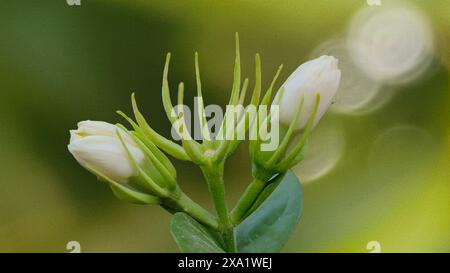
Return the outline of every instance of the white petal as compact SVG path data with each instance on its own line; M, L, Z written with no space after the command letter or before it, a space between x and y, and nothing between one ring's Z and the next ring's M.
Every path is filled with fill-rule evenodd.
M82 134L91 135L115 136L116 134L117 127L115 125L102 121L95 121L88 120L84 121L80 121L78 124L78 133Z
M82 138L82 136L78 135L76 130L70 130L70 143L71 143L78 140Z
M304 97L304 102L300 118L295 128L302 129L306 126L308 120L314 109L316 93L319 93L321 97L316 118L315 117L314 125L318 124L317 123L329 107L337 91L340 79L340 72L338 68L338 60L331 56L325 55L305 63L299 66L289 77L281 87L285 89L283 98L280 104L280 121L288 126L294 118L297 108L300 103L302 97ZM279 95L279 91L274 100L276 102Z
M121 135L125 142L125 143L130 144L136 146L136 145L132 138L128 134L118 127L112 124L102 121L95 121L88 120L84 121L80 121L78 124L78 129L73 133L83 137L86 136L96 136L94 135L103 136L108 136L115 137L117 136L116 132L119 131Z
M136 175L136 172L133 167L132 163L128 157L126 151L117 137L103 136L88 136L77 140L67 146L68 148L75 158L82 166L92 168L110 178L116 181L123 182L127 182L129 178ZM144 155L141 150L131 145L126 145L135 161L139 164L144 160Z

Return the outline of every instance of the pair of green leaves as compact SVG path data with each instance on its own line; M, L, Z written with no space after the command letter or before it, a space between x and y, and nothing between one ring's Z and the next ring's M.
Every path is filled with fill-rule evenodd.
M271 183L267 186L253 206L250 213L235 229L236 242L238 252L247 253L278 252L286 242L299 220L301 211L301 200L302 200L300 184L296 176L289 170L285 175L278 177ZM221 246L220 237L213 231L209 230L185 213L176 213L173 217L171 225L171 232L177 244L182 252L198 252L219 253L224 251Z

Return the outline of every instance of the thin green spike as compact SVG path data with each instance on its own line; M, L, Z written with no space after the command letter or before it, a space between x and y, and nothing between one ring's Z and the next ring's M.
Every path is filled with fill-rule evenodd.
M257 53L255 56L255 84L251 100L250 105L254 105L258 107L260 98L261 92L261 85L262 87L261 80L261 62L260 55ZM245 121L247 126L247 130L254 130L255 123L256 125L258 121L258 113L251 121L247 115ZM250 140L250 152L252 156L252 145L255 145L254 140Z
M261 105L268 105L271 99L274 85L276 81L280 74L283 67L283 65L280 65L271 83L262 100Z
M116 134L122 145L124 150L125 150L128 157L128 158L132 164L136 172L139 171L139 166L132 155L131 154L123 139L123 138L120 133L119 130L116 130ZM127 130L123 127L121 127L122 130Z
M258 140L264 139L266 136L266 134L267 132L264 133L261 131L263 127L259 125L262 123L268 123L270 124L272 118L272 114L270 111L261 123L260 117L259 112L261 111L261 107L258 112L257 121L255 125L257 126L258 134L257 136ZM277 100L277 102L275 102L275 105L279 105L283 96L284 96L284 87L282 87L280 91L279 96ZM263 135L262 137L260 136ZM272 106L271 107L272 109Z
M274 77L259 106L259 107L268 105L271 99L274 85L280 74L283 67L281 64L278 68L276 73ZM261 128L263 127L260 127L261 123L266 121L265 120L271 118L270 112L267 116L264 121L260 121L259 111L260 113L261 108L258 109L258 114L256 118L256 122L252 125L257 127L256 128L257 132L257 137L260 142L261 138L260 139L261 132ZM280 97L284 94L284 90L282 87ZM253 126L251 130L254 130Z
M178 91L177 102L179 107L183 106L184 102L184 84L182 81L179 85Z
M129 134L135 142L143 151L148 153L148 156L151 160L155 166L160 172L165 174L167 179L170 177L172 180L176 180L176 170L168 158L160 151L156 145L149 140L143 136L142 131L138 126L134 132L129 132L123 125L119 123L115 125Z
M160 198L159 198L155 196L140 192L131 189L111 179L102 173L95 170L91 167L89 166L85 166L88 170L99 178L100 178L108 183L111 187L115 187L116 190L120 190L122 194L125 194L125 196L128 201L132 200L137 203L144 204L160 204L161 202Z
M124 186L117 183L113 184L114 183L109 183L110 187L113 192L116 196L116 197L125 201L126 201L137 204L151 204L156 205L161 204L162 201L157 197L140 192L132 190Z
M260 56L261 55L257 54L255 56L255 84L250 104L254 105L258 105L260 97L261 91L261 63Z
M186 123L184 117L183 105L184 91L184 83L181 82L178 87L178 105L179 109L178 114L178 119L182 119L183 132L183 136L181 136L183 147L186 152L195 163L202 164L206 162L206 161L201 151L201 147L196 141L192 139L189 132L188 132Z
M302 96L301 101L297 108L294 118L290 124L285 136L284 137L281 143L276 151L272 154L271 158L267 161L266 166L270 166L272 165L279 160L279 159L285 152L291 140L299 119L301 115L301 111L303 107L304 101L304 96Z
M187 126L184 117L184 90L184 83L180 82L178 87L177 102L177 111L178 109L177 115L177 119L181 121L182 123L182 129L181 127L182 133L182 137L181 135L182 140L190 140L192 139L190 134L187 130Z
M223 159L226 155L230 144L230 141L228 141L226 136L223 138L225 138L220 144L218 148L217 148L213 159L214 161L218 161L223 160Z
M150 126L139 110L134 93L133 92L131 98L133 111L136 119L142 131L143 135L150 139L150 140L167 153L178 159L188 161L190 160L190 158L181 146L166 138L155 131Z
M276 105L280 105L284 96L285 92L285 88L283 86L280 90L280 92L276 102L275 103Z
M225 140L218 147L215 159L220 159L232 153L236 148L241 141L242 140L238 140L239 134L246 133L248 129L245 125L246 125L247 111L241 103L238 104L243 107L240 110L237 114L237 118L236 125L231 132L226 132ZM246 93L245 88L246 89L248 85L248 80L246 84L244 81L243 93ZM234 118L234 116L232 117L226 116L227 119ZM243 104L243 98L245 95L240 98ZM231 137L233 136L235 137L232 140ZM225 126L227 121L224 121ZM234 119L232 122L234 123Z
M235 58L234 73L233 81L232 90L230 98L228 105L236 105L238 102L240 94L239 94L241 82L241 72L240 55L239 36L237 32L235 35L235 44L236 48L235 52L236 56ZM219 129L218 134L220 136L222 135L225 127L225 123L229 114L229 113L226 112L224 116L224 120L223 120ZM225 140L222 140L219 146L221 146Z
M200 73L199 67L199 63L198 52L195 52L195 67L196 77L197 91L197 95L198 97L202 97L202 89Z
M245 108L244 108L242 113L238 113L238 118L235 132L234 133L234 139L229 141L231 142L228 146L226 154L230 154L234 151L237 146L237 145L242 141L237 139L240 133L244 133L246 132L248 128L244 127L246 123L246 120L247 116ZM238 105L240 105L244 106L244 103L247 90L249 81L247 77L244 81L240 96Z
M157 146L143 136L141 131L139 127L136 128L134 132L129 132L123 125L118 123L116 126L128 133L132 137L135 142L147 155L155 166L166 178L166 179L170 179L176 182L176 171L174 167L167 157L156 147ZM145 142L141 139L147 140Z
M244 103L246 96L248 85L249 81L247 77L244 81L242 89L240 95L238 105L244 105Z
M173 172L167 169L165 164L156 155L136 136L132 134L131 135L133 139L139 147L150 160L155 167L164 179L169 182L169 189L173 190L176 186L177 185L176 178L176 172Z
M231 104L233 105L237 103L239 98L239 94L241 83L241 71L240 52L240 48L239 35L236 31L235 38L236 56L235 63L235 67L234 84L233 88L235 92L233 100Z
M195 64L196 80L197 88L198 110L198 115L200 123L201 133L203 140L208 144L211 139L211 138L209 130L203 130L203 126L207 125L207 121L205 113L203 96L202 93L202 89L200 73L199 65L198 54L199 53L195 52Z
M147 185L160 196L168 196L168 192L164 189L159 186L156 182L147 175L137 163L131 154L131 153L125 143L119 131L120 130L116 130L116 134L120 141L130 161L137 172L144 177L144 181L149 184Z
M292 165L292 164L299 153L305 144L310 133L313 127L314 121L318 111L318 107L320 102L320 93L317 93L316 95L314 108L313 112L309 118L306 126L304 132L303 132L299 141L285 158L278 164L277 169L282 170L286 170L293 166Z
M176 170L169 159L166 156L156 145L143 135L141 131L136 131L131 133L131 134L136 136L145 145L156 157L159 161L163 163L170 173L176 174Z
M163 104L166 114L168 118L171 123L175 122L176 118L171 115L172 113L173 105L171 101L169 85L168 80L168 73L171 55L170 53L167 53L166 58L163 74L162 93L162 98Z
M260 106L264 106L268 105L271 99L274 85L284 65L280 65L266 93L261 102ZM279 105L284 94L285 89L282 87L280 91L280 94L276 103L277 104ZM258 115L256 124L259 126L261 122L259 119L259 115ZM270 123L271 116L270 112L266 118ZM260 135L260 129L258 129L258 139Z
M123 117L133 128L133 130L137 131L140 130L139 125L135 122L123 112L119 110L117 111L116 112L116 113Z
M291 166L295 166L296 165L305 158L304 157L303 151L301 152L296 156L294 160L291 164ZM304 146L304 148L307 144L307 141Z

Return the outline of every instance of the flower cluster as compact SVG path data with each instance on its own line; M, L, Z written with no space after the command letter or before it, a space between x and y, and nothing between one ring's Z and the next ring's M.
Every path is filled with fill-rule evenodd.
M78 123L78 129L70 131L71 137L68 149L80 164L110 186L115 195L122 200L143 204L159 204L170 212L185 212L202 224L218 232L222 237L225 249L231 252L236 250L233 229L238 224L243 221L251 206L274 176L282 174L301 161L304 147L311 131L329 107L338 88L340 77L337 60L330 56L323 56L303 64L290 76L273 97L275 83L281 71L280 67L263 97L261 99L261 62L258 53L255 58L255 83L249 103L245 105L248 79L241 80L239 41L236 35L236 56L234 68L234 80L228 105L250 106L260 107L265 106L278 111L271 111L267 117L259 114L251 117L245 109L238 113L236 122L231 129L226 125L236 118L227 110L218 132L230 136L255 128L258 133L264 128L279 128L278 136L280 140L276 149L266 151L263 147L266 141L264 134L257 134L256 139L252 139L249 146L254 178L232 212L229 212L225 197L223 176L225 159L238 147L240 140L235 138L216 138L202 125L202 142L194 141L186 127L183 109L184 86L182 82L178 86L178 101L175 107L171 101L168 79L170 52L167 56L163 74L162 89L163 104L168 118L182 136L180 145L153 130L138 108L134 94L132 94L132 104L134 115L134 120L122 112L117 112L132 126L131 130L120 124L113 125L102 121L83 121ZM198 165L202 170L214 203L218 216L214 216L192 200L182 191L177 182L176 170L167 155L179 160L190 161ZM203 125L209 123L205 116L198 58L197 52L195 58L195 66L200 120Z

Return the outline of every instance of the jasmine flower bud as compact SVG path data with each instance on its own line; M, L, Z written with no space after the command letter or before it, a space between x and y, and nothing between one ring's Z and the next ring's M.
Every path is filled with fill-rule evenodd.
M138 148L136 144L130 136L114 125L101 121L86 121L78 122L78 130L70 130L70 141L68 148L71 153L78 162L80 164L89 170L94 170L114 181L124 183L128 182L130 178L135 177L137 173L122 144L117 135L118 130L123 138L124 142L132 157L138 164L142 164L145 158L144 153Z
M338 89L341 73L338 67L338 60L331 56L323 56L307 62L299 66L288 78L275 97L274 102L278 102L278 99L281 93L281 89L284 89L284 92L279 103L280 107L280 123L288 127L296 115L296 110L303 96L304 102L299 117L295 126L296 130L301 130L305 128L314 110L316 95L320 94L320 101L317 109L317 113L314 119L313 126L315 126L330 106L335 95Z

